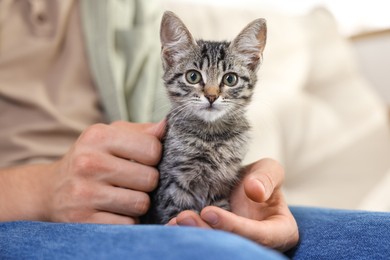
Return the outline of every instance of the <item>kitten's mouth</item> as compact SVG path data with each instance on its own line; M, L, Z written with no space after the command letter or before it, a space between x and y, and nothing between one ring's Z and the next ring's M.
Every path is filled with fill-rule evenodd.
M218 110L216 107L211 104L209 106L205 107L205 110L209 111L213 111Z
M200 118L207 122L213 122L218 119L222 117L225 113L224 109L222 107L214 105L207 105L206 107L205 103L198 111L197 114Z

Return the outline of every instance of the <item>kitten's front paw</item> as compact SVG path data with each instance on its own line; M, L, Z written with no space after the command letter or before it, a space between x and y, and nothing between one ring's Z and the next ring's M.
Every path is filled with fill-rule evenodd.
M226 210L229 211L231 211L230 204L228 199L223 199L216 201L211 204L211 206L215 206Z

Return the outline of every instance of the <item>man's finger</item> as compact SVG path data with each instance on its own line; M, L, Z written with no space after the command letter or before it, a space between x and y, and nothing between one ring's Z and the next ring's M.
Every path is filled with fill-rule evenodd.
M149 127L147 131L150 131L147 133L150 133L156 136L157 137L161 140L163 137L165 133L165 130L167 122L166 119L164 119L159 122L154 124L150 128Z
M164 119L157 123L134 123L123 121L118 121L111 124L113 126L125 129L128 131L139 132L141 132L155 136L159 139L161 140L165 132L166 120L167 119Z
M166 225L167 226L177 226L176 217L175 217L171 219Z
M107 212L97 212L89 217L86 221L87 223L106 224L116 224L129 225L138 224L139 220L135 218L119 215Z
M99 189L99 193L94 201L94 205L96 210L101 211L118 214L125 216L134 217L138 217L144 215L150 207L150 199L147 193L115 187L108 186Z
M201 218L214 229L222 230L240 235L265 246L273 248L282 251L289 249L293 245L291 241L296 241L291 237L298 238L297 228L294 219L283 215L277 215L269 219L261 221L254 220L241 217L220 208L211 206L205 208L201 213Z
M201 217L196 213L192 211L188 210L181 212L175 219L176 221L176 225L183 226L190 226L206 228L212 228L204 221L203 221Z
M252 200L260 203L268 200L273 193L275 189L280 187L284 180L284 169L277 163L271 159L263 159L248 166L247 167L245 176L243 182L246 195Z

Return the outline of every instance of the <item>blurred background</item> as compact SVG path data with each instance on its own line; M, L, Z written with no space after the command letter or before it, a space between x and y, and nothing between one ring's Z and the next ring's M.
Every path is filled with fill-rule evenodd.
M46 115L45 103L23 94L15 95L16 86L30 87L19 79L29 78L44 90L47 84L65 88L70 94L69 85L79 89L69 74L91 76L92 80L82 84L91 87L92 81L101 96L105 114L109 120L130 120L135 122L156 121L165 116L169 107L161 80L160 42L158 30L163 10L173 10L184 22L195 37L207 40L231 40L252 20L261 17L267 19L267 40L255 95L247 113L252 125L252 136L245 162L249 163L265 157L275 158L284 166L286 173L284 188L288 203L298 205L390 211L390 133L389 122L390 112L390 18L386 1L374 0L367 1L307 0L292 1L272 0L108 0L72 1L32 0L28 1L0 0L0 47L1 98L6 97L23 96L27 105L21 113L19 125L14 122L4 108L0 109L1 123L0 140L32 153L9 152L7 144L3 146L15 159L1 158L0 162L13 163L44 158L50 160L63 155L88 123L80 112L86 109L68 102L71 98L65 95L63 102L57 102L62 95L47 94L46 99L59 116L53 119L59 131L55 131L29 116L32 107ZM46 143L55 149L41 149L40 137L55 137ZM81 117L76 130L73 123L65 124L62 115L70 119ZM38 138L26 134L26 144L20 145L20 136L29 131L37 134ZM61 147L56 140L63 140L64 126L71 133ZM92 96L89 108L95 108L90 114L101 113ZM19 56L34 57L34 62L19 62ZM2 102L0 105L9 104L18 108L18 102ZM78 15L75 11L80 11L80 21L67 14ZM40 55L50 55L59 59L43 59ZM88 102L74 98L80 106ZM36 149L31 149L30 141L37 143ZM84 30L83 40L79 35L78 29ZM85 39L85 58L81 46ZM62 63L62 58L66 58L66 69ZM20 9L20 16L12 14ZM40 76L25 71L36 71ZM22 129L18 133L12 129ZM39 64L46 69L41 71Z
M341 1L333 0L300 0L296 1L276 0L244 0L240 1L234 0L216 0L212 1L202 0L180 0L184 2L195 3L199 3L216 6L228 6L233 7L261 5L263 8L274 9L287 14L292 14L301 15L308 12L315 7L322 6L328 9L334 15L341 33L345 35L352 35L367 31L386 29L390 29L390 19L386 8L387 6L387 2L383 0L361 1L358 2L350 0Z
M196 38L220 40L233 38L247 23L259 17L267 18L268 37L255 98L248 112L253 128L250 149L246 159L248 163L263 157L271 157L280 161L286 169L286 179L284 187L289 204L344 208L390 211L390 130L389 126L390 108L390 17L386 12L385 1L354 1L318 0L314 1L250 0L235 1L231 0L164 0L164 9L172 10L182 19Z

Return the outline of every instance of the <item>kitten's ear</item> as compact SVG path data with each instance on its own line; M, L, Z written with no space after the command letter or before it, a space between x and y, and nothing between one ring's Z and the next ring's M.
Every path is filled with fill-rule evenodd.
M242 57L244 61L251 70L255 71L260 63L260 61L266 43L267 33L266 19L256 19L245 27L233 41L230 48L231 48L233 52L238 53Z
M163 16L161 23L160 34L160 38L162 46L162 55L164 66L172 66L182 57L186 55L191 46L196 44L192 36L189 31L181 20L172 12L166 11Z

